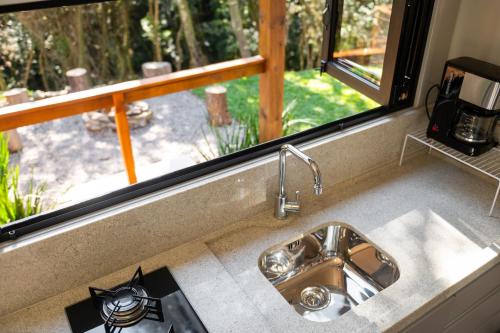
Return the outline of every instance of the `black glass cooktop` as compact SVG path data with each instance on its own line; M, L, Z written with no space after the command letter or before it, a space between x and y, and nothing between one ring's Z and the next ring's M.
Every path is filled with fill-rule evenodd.
M207 331L175 281L173 277L166 267L157 270L144 275L140 267L131 280L108 290L90 287L89 289L91 297L66 308L66 313L73 333L184 333L206 333Z

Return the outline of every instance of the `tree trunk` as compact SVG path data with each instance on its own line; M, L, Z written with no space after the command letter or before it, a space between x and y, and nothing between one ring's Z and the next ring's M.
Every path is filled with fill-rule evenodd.
M190 9L189 4L187 0L176 0L177 5L178 5L181 22L184 29L184 34L189 49L190 55L190 65L196 67L208 64L208 61L202 51L198 42L197 42L194 28Z
M75 29L77 48L77 61L76 66L81 67L86 67L85 60L85 42L83 30L83 19L82 10L80 6L76 6L75 9Z
M162 61L161 43L160 32L160 15L159 0L150 0L150 5L152 10L151 17L153 29L153 41L155 52L154 51L155 56L154 57L155 61L160 62Z
M308 43L308 36L307 32L308 28L308 19L305 14L300 17L300 19L301 31L299 45L300 58L301 68L299 69L309 69L311 68L310 57L310 46Z
M5 80L3 72L0 72L0 90L6 90L7 86L7 84Z
M183 29L182 22L179 27L179 29L176 34L175 43L176 48L177 52L177 57L175 58L176 64L176 70L181 70L183 62L183 54L181 45L182 33Z
M99 48L100 62L99 69L102 82L107 82L110 76L108 60L109 55L108 52L109 35L108 32L108 22L107 5L103 3L99 4L100 13L99 18L100 18L99 22L100 28L100 43Z
M23 77L22 84L23 87L27 87L27 85L29 78L32 65L33 61L33 58L35 54L35 50L31 47L28 54L28 58L26 64Z
M239 0L229 0L228 3L230 16L231 26L234 33L239 47L241 57L250 57L251 55L246 37L243 30L243 26L240 8L239 4Z
M8 91L4 93L4 97L5 97L9 105L21 104L22 103L29 102L29 97L26 88L18 89L13 89ZM8 148L10 152L17 152L21 150L23 146L21 138L16 129L6 131L8 139Z
M130 46L130 38L129 15L129 0L125 0L119 5L121 12L121 17L123 24L122 47L122 53L124 65L124 71L123 75L122 80L128 80L133 73L132 59L131 61L133 52Z
M335 31L335 40L340 42L341 38L340 32L341 34L342 16L343 12L342 8L344 8L344 0L338 0L337 3L337 9L338 9L337 13L338 17L336 20L337 26L336 24Z
M39 65L39 73L41 77L45 92L49 90L49 87L45 71L45 47L42 46L40 49L39 57L38 61Z
M312 69L313 67L313 53L312 46L308 44L307 47L307 69Z
M259 20L259 16L260 12L259 8L259 4L258 0L248 0L246 3L249 14L248 14L251 20L255 26L258 26Z

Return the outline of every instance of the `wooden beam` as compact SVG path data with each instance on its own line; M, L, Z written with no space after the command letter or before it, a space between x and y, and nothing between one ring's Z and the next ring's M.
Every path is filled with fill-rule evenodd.
M128 176L129 184L135 184L137 180L135 169L135 164L133 154L132 145L131 143L129 126L126 114L126 105L124 101L124 97L123 93L117 93L112 96L115 109L115 117L116 129L119 141L121 148L122 155L125 166L126 171Z
M259 122L259 138L260 142L265 142L282 136L282 120L284 89L285 49L285 37L286 29L285 25L286 13L286 0L259 0L260 11L259 26L259 54L266 59L266 65L265 72L260 75L260 84L259 89L260 99Z
M254 57L234 60L177 72L147 79L129 81L112 85L106 86L32 102L0 108L0 131L5 131L11 129L75 115L94 110L113 107L113 94L123 94L125 104L135 101L199 87L219 82L236 79L241 77L254 75L264 72L265 66L265 59L259 55Z
M125 82L117 85L120 91L123 91L125 95L125 101L128 103L135 101L167 94L196 88L217 83L255 75L264 72L266 60L260 56L255 56L250 58L244 58L196 68L185 70L151 78L134 81Z
M113 103L111 95L106 95L102 96L98 94L92 96L93 90L101 88L97 88L62 96L53 97L37 101L31 102L0 108L0 131L3 131L20 127L75 115L90 111L112 107Z

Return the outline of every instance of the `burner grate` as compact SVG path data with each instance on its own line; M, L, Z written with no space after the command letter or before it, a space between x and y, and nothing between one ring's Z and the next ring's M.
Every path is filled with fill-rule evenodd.
M125 285L111 290L89 287L91 297L95 306L99 310L103 320L106 333L120 332L123 327L128 327L133 325L144 319L164 322L164 317L160 298L154 298L149 296L147 291L144 287L144 278L141 267L139 267L129 282ZM170 332L174 332L171 327Z

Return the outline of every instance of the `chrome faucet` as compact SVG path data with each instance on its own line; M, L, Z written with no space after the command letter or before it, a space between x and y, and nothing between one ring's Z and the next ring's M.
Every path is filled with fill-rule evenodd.
M279 154L279 195L278 193L275 209L275 217L279 219L285 219L289 212L300 212L299 191L296 191L296 197L295 201L287 201L287 196L285 190L286 166L286 155L288 151L307 164L313 173L314 181L314 193L319 196L322 192L322 185L321 176L318 164L312 159L293 146L288 144L281 146Z

